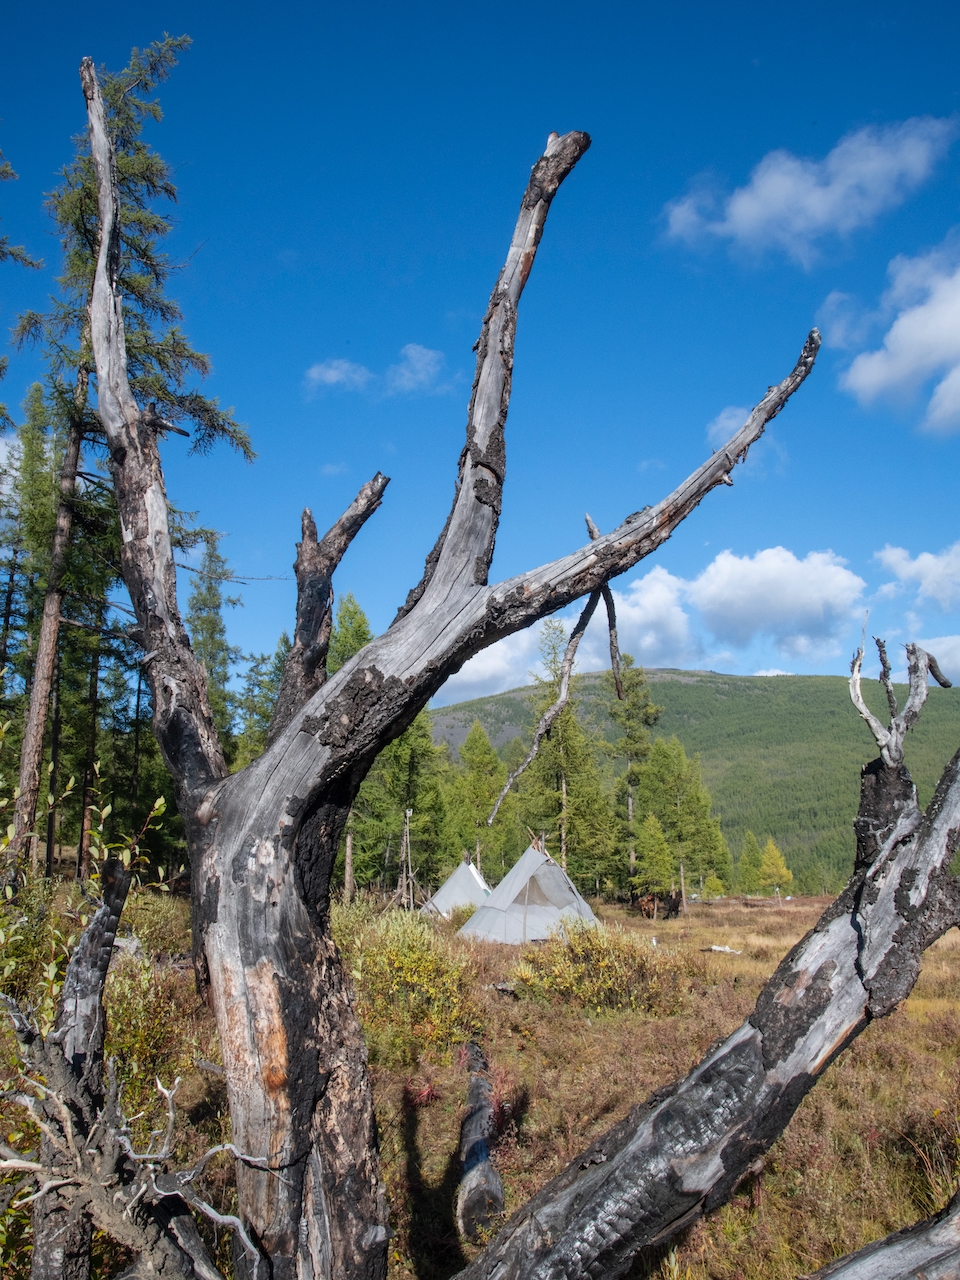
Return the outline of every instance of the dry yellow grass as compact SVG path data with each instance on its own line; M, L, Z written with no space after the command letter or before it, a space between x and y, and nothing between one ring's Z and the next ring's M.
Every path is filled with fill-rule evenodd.
M960 933L954 931L929 950L916 991L892 1017L870 1027L815 1087L756 1179L743 1186L730 1204L686 1235L672 1256L639 1259L632 1274L704 1280L788 1280L940 1207L956 1187L960 1151L957 1116L960 1105ZM734 1029L749 1014L761 985L823 910L827 898L751 908L733 903L696 906L681 920L651 922L617 906L598 909L604 921L656 942L659 953L675 956L687 983L680 1009L666 1017L621 1010L600 1013L573 1004L504 996L492 986L510 977L518 961L516 949L458 941L448 929L438 941L454 962L465 962L494 1078L498 1117L496 1156L511 1212L639 1100L689 1070L712 1042ZM424 1035L419 1056L373 1067L385 1173L396 1232L390 1254L390 1279L441 1280L454 1274L475 1251L458 1240L453 1216L459 1120L468 1078L455 1052ZM186 904L137 904L143 934L155 933L148 982L136 967L119 966L108 993L120 1025L111 1039L133 1102L148 1109L140 1125L150 1128L156 1103L148 1086L153 1074L184 1074L179 1139L184 1160L225 1134L223 1082L194 1065L199 1057L217 1060L215 1030L207 1009L194 993L192 972L175 955L186 948ZM229 1169L213 1170L209 1192L225 1209L233 1203ZM100 1254L98 1276L108 1280L122 1259L108 1247ZM27 1275L28 1254L20 1249L11 1275ZM9 1130L15 1117L0 1107L0 1125ZM226 1267L229 1248L224 1239L218 1257ZM711 946L731 947L730 954L704 950ZM4 1035L0 1051L11 1054Z

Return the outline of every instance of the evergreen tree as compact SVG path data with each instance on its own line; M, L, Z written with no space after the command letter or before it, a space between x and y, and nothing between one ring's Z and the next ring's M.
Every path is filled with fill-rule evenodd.
M754 832L747 830L736 870L736 879L738 891L746 896L754 896L759 894L761 886L761 875L762 851Z
M352 594L348 592L339 601L334 625L332 629L327 658L327 673L332 676L352 657L369 643L374 637L366 616Z
M489 881L496 881L505 867L512 864L522 850L522 838L518 834L515 796L508 793L491 826L487 826L487 819L507 779L507 768L493 747L479 720L475 720L458 752L460 767L452 767L447 774L447 806L451 833L450 855L445 870L464 852L473 858Z
M389 890L398 885L399 859L406 810L411 810L410 826L411 850L414 873L421 887L437 881L448 839L445 802L442 781L445 751L433 745L429 715L421 711L409 728L379 754L361 786L352 811L354 873L358 887L378 881Z
M725 887L723 883L715 874L711 872L704 882L702 893L704 900L710 900L722 897L725 893Z
M185 620L193 648L205 671L211 710L216 728L227 757L231 758L234 744L233 733L236 699L228 687L233 668L240 659L240 650L228 644L223 614L224 606L235 607L241 603L239 597L224 596L222 586L231 576L227 561L219 551L220 535L208 531L204 538L204 551L188 602L188 610Z
M660 822L653 813L649 813L639 826L636 835L636 872L631 881L631 888L642 893L666 894L671 888L674 877L674 858Z
M38 268L42 263L30 257L23 246L11 245L7 235L1 235L0 240L0 263L10 260L27 267ZM0 151L0 182L15 180L17 176L10 164ZM0 403L0 430L11 426L12 422L4 405ZM3 355L0 359L0 380L5 375L8 365L8 358Z
M760 865L759 878L761 888L769 894L778 891L786 891L792 883L793 879L792 873L787 867L781 852L770 836L764 848Z
M274 654L249 655L241 693L236 701L241 727L236 746L236 752L232 766L234 770L239 770L260 756L266 747L269 729L280 688L287 656L292 646L289 636L283 631Z
M175 266L159 246L173 224L151 207L157 199L176 200L176 191L168 166L142 138L145 121L160 119L159 103L147 96L167 76L190 39L168 37L142 51L134 49L128 66L119 74L102 73L101 82L116 163L119 197L119 280L124 299L127 365L134 394L143 405L157 406L161 420L194 423L193 451L206 451L218 439L225 439L250 459L253 455L246 432L224 410L187 383L207 373L209 360L193 349L177 324L181 314L164 289ZM60 654L59 634L77 498L83 446L102 448L100 425L89 398L96 374L90 346L88 309L98 250L98 193L87 131L77 138L77 153L47 203L63 250L58 296L47 313L31 312L19 317L16 340L41 345L47 362L47 397L64 426L56 525L52 542L20 763L19 793L14 812L16 833L7 855L7 878L12 875L35 819L48 705L56 705L55 671Z
M611 719L620 730L620 735L613 744L615 754L626 759L626 771L616 790L616 810L621 825L620 842L625 845L628 874L631 878L635 874L636 846L635 790L641 764L650 752L649 727L656 723L663 709L653 703L648 682L642 668L635 667L632 655L625 653L621 656L621 689L624 697L618 698L612 671L604 673L604 685L608 700L607 709Z
M615 847L616 841L615 820L597 761L597 746L576 716L576 686L574 677L569 700L540 745L537 756L520 781L518 801L522 822L536 832L545 831L548 840L558 852L560 863L583 890L594 891L597 881L604 882L616 875ZM538 695L533 706L536 719L557 699L566 635L562 623L552 619L545 622L541 643L541 657L548 674L546 678L537 677Z
M676 737L669 740L659 738L654 741L648 759L639 771L636 794L637 815L654 814L659 820L674 854L676 873L683 860L688 889L700 888L712 872L726 885L732 880L730 854L720 828L720 819L711 815L711 798L701 779L699 757L690 760Z

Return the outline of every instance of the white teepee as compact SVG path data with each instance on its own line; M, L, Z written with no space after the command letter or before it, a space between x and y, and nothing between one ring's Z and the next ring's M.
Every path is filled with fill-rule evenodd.
M448 918L455 908L470 905L480 908L488 898L491 892L482 875L472 863L463 860L444 883L420 910Z
M515 945L546 938L565 920L576 920L589 926L598 923L591 909L561 867L547 854L531 846L459 931L460 936Z

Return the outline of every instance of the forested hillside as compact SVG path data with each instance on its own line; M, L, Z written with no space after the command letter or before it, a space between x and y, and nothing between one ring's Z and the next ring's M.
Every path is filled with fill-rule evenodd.
M664 708L653 736L677 736L689 754L700 753L703 777L729 846L738 854L748 829L761 839L773 836L803 889L832 891L848 877L853 851L852 821L857 805L860 766L876 754L867 731L851 706L845 678L828 676L743 677L707 672L648 670L654 700ZM532 730L531 689L520 689L432 711L434 738L456 747L477 718L501 753L511 740ZM925 804L944 765L960 745L960 690L932 689L922 720L907 738L907 760ZM600 672L579 676L580 716L608 738L615 735L607 714L609 698ZM865 685L869 705L882 717L886 706L878 684Z

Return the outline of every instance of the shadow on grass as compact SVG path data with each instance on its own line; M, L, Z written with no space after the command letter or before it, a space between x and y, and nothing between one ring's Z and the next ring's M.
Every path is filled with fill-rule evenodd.
M402 1100L403 1122L402 1129L407 1189L410 1201L410 1223L408 1247L418 1280L447 1280L467 1265L467 1259L462 1249L455 1219L455 1200L460 1177L459 1153L455 1150L450 1155L441 1182L435 1186L427 1185L422 1176L419 1130L424 1107L417 1105L413 1092L405 1087Z

